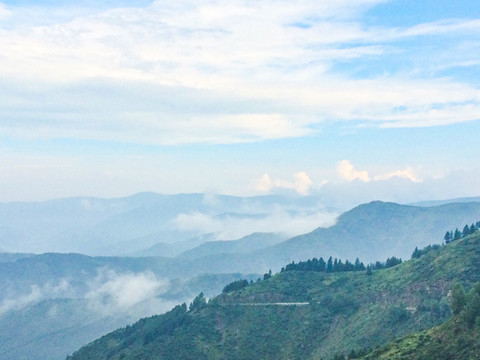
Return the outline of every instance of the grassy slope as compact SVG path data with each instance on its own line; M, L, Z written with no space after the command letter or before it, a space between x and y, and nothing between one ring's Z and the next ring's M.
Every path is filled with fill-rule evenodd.
M406 359L411 360L474 360L480 358L480 332L479 328L471 329L464 328L455 321L450 321L439 326L423 331L411 334L399 340L390 343L380 349L375 350L360 359L364 360L402 360Z
M105 336L77 352L73 359L195 359L310 359L329 358L341 349L346 354L351 350L377 346L410 333L435 326L446 320L450 314L447 295L453 281L458 281L468 288L471 284L480 280L480 233L391 268L377 271L370 276L363 272L330 274L292 271L279 274L267 280L258 282L239 291L219 296L202 308L187 312L181 306L164 315L142 320L134 325ZM303 301L311 303L305 306L247 306L239 304Z
M371 352L360 359L364 360L400 360L404 359L415 360L472 360L480 358L480 323L478 322L474 325L468 326L460 316L455 316L443 324L423 331L411 334L403 338L389 343L385 346L377 349Z

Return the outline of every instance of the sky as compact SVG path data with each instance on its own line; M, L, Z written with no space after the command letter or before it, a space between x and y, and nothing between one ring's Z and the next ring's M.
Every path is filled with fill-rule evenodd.
M246 196L279 193L322 196L326 201L347 196L363 201L377 199L403 202L480 195L480 56L480 3L476 0L449 1L377 0L274 0L128 1L0 0L0 202L35 201L74 196L118 197L144 191L167 193L207 192Z

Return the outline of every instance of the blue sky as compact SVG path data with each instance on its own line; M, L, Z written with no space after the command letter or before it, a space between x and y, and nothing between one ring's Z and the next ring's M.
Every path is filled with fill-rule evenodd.
M169 193L205 191L239 195L252 195L289 191L305 195L336 191L351 194L362 184L362 200L377 199L401 201L480 195L480 166L478 162L480 125L480 3L476 1L344 0L310 1L152 1L0 1L0 161L0 201L35 200L84 195L111 197L146 191Z

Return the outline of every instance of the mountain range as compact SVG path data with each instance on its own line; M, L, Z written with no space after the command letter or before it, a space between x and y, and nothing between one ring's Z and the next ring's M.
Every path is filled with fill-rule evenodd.
M63 359L67 354L107 332L130 323L141 317L162 313L182 302L188 303L201 291L209 298L219 293L227 283L241 279L256 280L271 270L276 273L287 264L315 257L347 259L353 262L358 256L365 264L393 256L408 259L416 247L442 243L445 232L480 220L480 203L459 201L438 206L414 206L376 201L358 206L340 215L332 226L318 228L303 235L290 237L284 232L255 232L237 239L227 236L226 227L216 232L200 232L191 228L180 230L178 220L195 221L214 220L229 225L256 226L272 218L268 211L278 212L278 206L285 206L280 217L297 224L302 215L325 214L323 209L315 209L312 198L294 201L276 196L250 198L214 197L197 194L172 196L145 193L124 199L103 200L93 199L68 199L42 203L20 203L0 204L0 228L9 230L1 234L20 233L21 223L18 217L26 218L22 237L1 238L0 247L24 247L33 241L35 230L39 230L38 243L87 248L102 236L106 237L96 248L131 255L127 256L91 256L72 253L0 253L0 319L3 325L0 336L0 359L29 359L36 351L36 359ZM305 224L300 223L296 233L300 233ZM228 241L218 240L222 233ZM142 228L144 222L155 222L149 225Z
M180 252L200 244L193 238L214 232L214 240L233 240L259 231L266 232L270 229L281 232L288 230L290 235L304 233L324 223L332 222L336 215L319 208L315 198L274 196L240 197L204 194L189 194L167 195L152 193L140 193L129 197L113 199L87 198L70 198L39 202L22 202L0 203L0 252L26 252L30 253L61 252L68 253L73 252L96 256L124 256L147 249L159 243L166 243L175 249L175 245L183 242ZM296 229L282 228L282 222L289 223L297 218L305 219L313 216L312 220ZM179 253L173 249L173 254Z
M452 298L451 290L457 284L469 290L480 280L480 232L446 245L427 248L413 259L387 269L337 272L288 270L220 295L208 301L200 293L190 305L179 305L166 314L143 319L136 323L104 336L74 353L69 360L124 359L286 359L330 359L363 357L367 359L387 358L403 359L447 359L446 354L434 354L442 346L429 345L422 358L411 352L403 352L403 357L389 357L389 348L370 354L373 348L400 337L436 326L447 320L451 314ZM439 337L440 330L452 336L460 334L447 329L453 325L447 324L432 332L429 339L424 332L405 338L401 344L403 350L431 342L432 337L446 344L457 340ZM454 354L450 359L471 359L476 350L476 341L464 340L470 347ZM474 291L479 302L468 315L475 327L475 319L480 317L480 296ZM412 336L417 344L412 345Z

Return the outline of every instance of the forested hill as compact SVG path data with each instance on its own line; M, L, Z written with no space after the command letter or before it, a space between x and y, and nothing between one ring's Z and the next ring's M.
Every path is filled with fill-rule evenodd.
M467 294L462 286L458 284L452 289L451 298L452 308L454 316L445 323L439 326L409 335L396 341L392 342L381 348L364 355L358 357L352 352L350 359L375 360L399 360L403 359L416 360L449 360L454 359L461 360L480 359L480 343L479 339L480 323L480 283L476 283Z
M444 246L431 248L415 258L392 267L371 272L363 271L340 272L286 271L245 286L238 290L228 291L207 302L200 294L189 307L184 304L163 315L143 319L135 324L108 334L76 352L70 359L74 360L119 359L325 359L360 351L365 347L373 348L413 332L430 328L448 320L451 312L448 294L455 282L459 282L467 290L480 280L480 235L479 232Z

